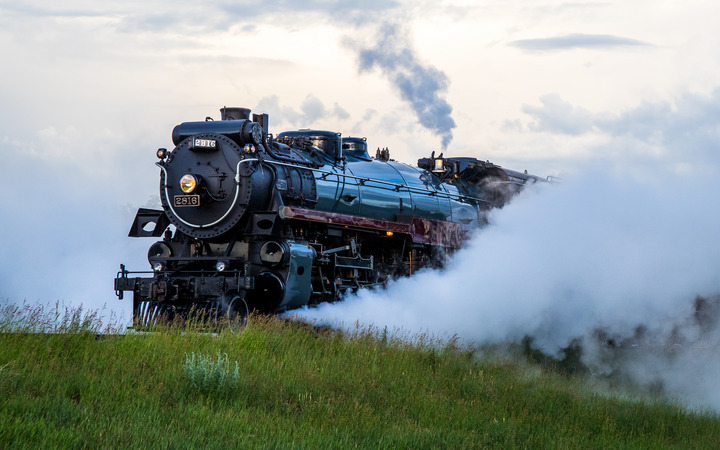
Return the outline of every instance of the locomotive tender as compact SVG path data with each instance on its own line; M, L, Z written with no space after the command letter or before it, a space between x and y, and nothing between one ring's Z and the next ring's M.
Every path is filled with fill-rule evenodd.
M472 158L423 157L415 167L390 160L388 149L378 149L374 159L368 155L366 138L345 137L331 131L303 130L268 135L268 114L250 115L249 109L223 107L220 121L185 122L175 127L172 134L173 151L157 150L162 210L139 208L128 236L162 238L149 247L148 259L153 272L129 272L122 264L113 287L121 300L125 291L133 291L133 316L138 324L152 324L161 315L185 315L192 310L202 310L213 316L243 317L253 310L274 313L326 301L337 301L347 290L383 285L389 278L411 274L423 266L441 264L446 253L459 248L467 234L484 223L487 210L502 206L523 184L543 179Z

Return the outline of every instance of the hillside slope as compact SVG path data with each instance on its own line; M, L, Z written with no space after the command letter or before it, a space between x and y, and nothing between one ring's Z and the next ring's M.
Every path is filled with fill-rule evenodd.
M717 417L689 412L663 402L642 402L593 394L580 381L519 362L478 358L472 351L456 348L451 342L441 347L427 340L412 345L362 331L351 335L271 318L255 318L242 330L226 330L218 334L190 332L171 327L145 334L96 335L91 328L81 326L52 333L3 332L0 336L0 446L30 447L235 447L322 448L363 447L380 448L417 447L462 448L485 447L538 447L585 448L591 447L692 448L712 447L720 441L720 421ZM191 382L188 364L193 355L220 363L205 372L228 370L225 378L205 379L205 385Z

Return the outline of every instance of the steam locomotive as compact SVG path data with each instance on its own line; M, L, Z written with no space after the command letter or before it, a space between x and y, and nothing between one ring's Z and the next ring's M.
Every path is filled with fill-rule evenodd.
M393 277L409 275L423 267L441 265L446 255L461 246L468 233L485 223L487 210L501 206L524 185L544 179L473 158L446 158L442 155L419 159L417 168L391 160L388 149L378 149L374 158L369 157L366 138L344 137L335 132L305 129L268 135L268 114L250 114L250 109L222 107L220 119L180 123L172 131L173 150L157 149L162 210L139 208L128 236L160 238L147 251L152 272L129 272L122 264L114 282L115 294L122 300L124 291L132 291L134 318L139 324L152 324L162 315L176 316L199 310L212 317L243 317L251 311L277 313L307 305L338 300L349 290L383 285Z

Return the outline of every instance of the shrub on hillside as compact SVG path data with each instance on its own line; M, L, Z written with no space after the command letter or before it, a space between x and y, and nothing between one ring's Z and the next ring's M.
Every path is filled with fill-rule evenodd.
M230 393L237 389L240 376L238 363L236 360L232 372L227 354L222 355L219 351L216 358L200 353L196 354L193 352L185 355L184 372L189 382L191 388L206 394L225 395Z

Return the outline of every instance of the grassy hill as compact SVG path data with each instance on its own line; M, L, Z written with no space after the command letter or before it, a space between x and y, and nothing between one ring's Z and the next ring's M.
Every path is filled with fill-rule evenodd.
M271 318L252 318L244 329L227 329L214 335L168 327L144 334L100 335L95 317L72 313L50 321L6 307L0 325L0 447L142 447L399 448L551 447L556 448L660 447L713 448L720 442L720 419L716 416L693 413L659 401L638 401L594 394L578 379L519 361L477 357L472 351L421 339L413 345L363 331L349 334ZM53 327L54 333L29 332Z

